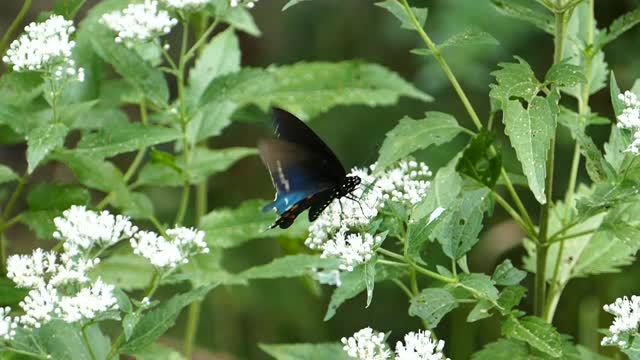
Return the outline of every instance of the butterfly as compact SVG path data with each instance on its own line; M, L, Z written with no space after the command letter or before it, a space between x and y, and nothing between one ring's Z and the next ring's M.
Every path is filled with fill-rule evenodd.
M294 115L284 110L277 108L272 108L272 116L277 139L261 140L258 145L260 157L268 170L276 191L275 200L263 207L264 212L275 209L279 216L269 229L277 227L284 229L288 228L300 213L309 209L308 217L311 222L317 219L325 208L335 199L347 197L357 188L362 180L356 176L347 176L345 169L330 148L304 123Z

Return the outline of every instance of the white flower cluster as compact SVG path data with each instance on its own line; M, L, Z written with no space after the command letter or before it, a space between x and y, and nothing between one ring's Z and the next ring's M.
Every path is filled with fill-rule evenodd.
M233 7L244 6L250 9L253 8L258 1L259 0L230 0L230 6Z
M636 155L640 154L640 102L635 94L626 90L624 94L619 94L618 98L624 103L625 107L622 112L618 117L618 127L634 131L634 140L627 150L628 151Z
M178 23L177 19L171 17L167 11L158 9L158 1L154 0L145 0L145 2L140 4L131 4L126 8L120 11L116 11L102 15L101 22L117 33L115 40L118 43L124 43L128 46L132 46L135 42L143 42L169 33L172 27ZM182 3L186 1L172 1L176 3Z
M637 334L640 323L640 296L633 295L630 299L626 297L616 299L614 303L606 305L602 308L607 312L615 316L613 323L609 328L611 335L603 338L601 342L602 345L615 345L622 348L629 345L628 339L636 334Z
M76 68L75 62L72 58L72 52L76 42L71 40L71 35L76 31L73 22L59 15L53 15L42 23L31 23L24 28L25 33L11 43L9 49L2 60L7 64L11 65L14 71L47 71L57 79L68 78L75 78L80 81L84 81L84 68Z
M391 351L384 341L385 334L372 330L369 326L353 334L353 336L348 338L342 338L343 348L347 355L358 360L384 360L389 359L393 356ZM404 336L404 344L401 340L396 343L395 354L394 360L449 360L442 352L445 344L444 340L434 341L431 337L430 331L419 331L417 332L410 332Z
M166 231L169 240L153 232L143 231L138 232L130 241L134 254L144 257L152 264L157 267L167 270L173 269L182 264L188 263L188 257L203 253L208 253L209 249L204 241L204 232L191 228L180 227L172 229Z
M0 339L10 340L14 337L16 333L15 329L17 328L17 321L8 315L11 311L11 308L7 307L1 308L0 306Z
M409 207L418 203L424 198L431 183L428 179L433 175L426 164L409 160L399 162L398 165L383 172L378 175L372 175L375 165L370 166L369 170L361 169L354 169L348 176L359 176L362 184L351 194L357 201L346 198L333 201L309 228L309 235L304 243L311 249L323 251L322 257L336 257L340 259L340 269L346 271L352 271L354 267L367 261L372 257L374 249L382 240L381 236L376 234L362 234L362 230L387 206L388 202L393 202Z
M211 1L209 0L162 0L168 7L178 10L190 10L198 8L205 5Z
M385 337L384 333L375 331L368 327L366 327L353 334L350 338L342 338L341 341L344 344L343 349L350 357L361 360L386 360L391 356L391 352L385 342Z
M57 217L53 220L57 230L53 233L53 237L58 240L65 240L63 246L66 254L70 256L83 255L88 255L88 251L95 248L102 249L109 247L126 238L131 238L139 229L129 221L129 218L121 215L114 216L107 211L97 212L88 210L83 206L74 206L64 211L62 217Z

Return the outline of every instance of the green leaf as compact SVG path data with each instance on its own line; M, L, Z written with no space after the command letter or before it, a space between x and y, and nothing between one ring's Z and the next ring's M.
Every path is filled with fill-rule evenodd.
M334 290L324 319L326 321L330 320L335 314L338 308L346 301L356 296L366 290L366 283L364 273L364 266L358 266L351 272L345 273L341 275L341 285ZM376 265L375 273L376 277L375 281L379 282L400 277L406 273L406 269L394 266L385 265L378 262Z
M562 63L552 65L545 76L545 82L554 84L559 87L571 87L586 83L587 79L585 77L583 68L579 66L564 62Z
M528 348L525 342L523 342L511 339L499 339L498 341L485 345L484 349L474 354L472 358L474 360L539 360L530 356Z
M216 283L222 285L246 285L248 281L240 274L233 274L227 271L222 264L224 250L218 249L211 249L209 253L196 256L191 258L188 264L184 264L181 268L180 274L184 280L188 280L194 287L205 286L212 283Z
M116 254L103 259L91 272L92 276L101 278L107 283L112 284L121 289L127 291L141 290L148 286L152 278L154 271L153 266L143 257L131 254Z
M169 98L169 92L167 84L163 74L161 71L142 59L135 51L115 42L115 34L105 26L96 21L83 23L92 33L91 42L97 54L114 68L119 74L133 85L155 105L162 108L166 105Z
M248 156L257 154L256 148L233 147L211 150L211 149L199 147L194 150L192 159L188 169L183 170L190 175L190 183L197 184L202 182L212 175L226 171L228 169L239 160ZM184 168L183 157L179 157L178 167L179 166Z
M395 0L386 0L374 4L387 10L401 22L402 28L410 30L414 30L415 28L409 16L400 2ZM426 21L428 13L428 8L410 8L417 20L420 26L423 27Z
M324 360L328 359L337 360L347 360L351 359L343 349L343 345L338 343L303 344L259 344L260 349L262 350L272 357L277 360L298 360L302 359L307 360Z
M58 210L40 210L36 211L25 211L20 216L20 222L26 225L36 234L37 238L45 240L51 240L53 234L56 229L53 220L56 216L60 216L61 212Z
M439 169L434 178L424 200L415 207L412 214L412 219L421 219L431 215L434 210L441 208L449 209L456 200L459 193L462 188L462 178L457 174L456 169L458 158L455 158L445 166Z
M29 291L27 289L17 288L14 282L5 277L0 277L0 304L3 306L9 306L14 307L27 296Z
M148 125L144 125L139 123L127 123L129 124L118 126L108 126L97 132L86 134L78 144L74 151L78 153L97 158L108 158L123 153L131 152L139 149L176 140L181 137L180 132L175 129Z
M419 262L422 260L420 255L426 244L429 240L434 230L446 217L446 209L440 208L435 210L429 217L423 217L418 220L414 219L408 224L407 233L407 250L406 254L415 260Z
M18 179L18 176L10 167L3 165L0 164L0 184L2 184L13 181Z
M632 343L628 347L621 349L622 352L626 354L629 358L631 360L639 360L640 358L640 339L636 336L635 336Z
M3 106L10 105L24 108L29 105L38 97L42 94L43 88L43 79L40 73L36 72L24 72L13 72L5 73L0 79L0 102Z
M90 198L88 190L84 188L66 184L46 183L39 183L34 189L30 191L27 197L27 204L31 210L57 210L61 211L69 208L73 205L88 205Z
M373 300L373 293L375 285L376 275L376 267L377 259L375 256L364 264L364 276L366 288L367 298L365 307L368 308Z
M554 19L552 15L536 8L525 6L524 4L508 0L491 0L491 2L496 9L498 11L504 15L528 22L548 33L554 35Z
M526 272L518 269L514 267L510 260L506 259L500 264L496 268L492 276L492 280L498 285L504 286L515 285L519 284L526 276Z
M459 287L467 291L475 298L481 300L481 299L488 300L492 302L496 302L498 298L498 291L495 287L494 281L488 276L484 274L473 273L469 274L461 274L459 278L460 282L453 286Z
M435 112L427 112L422 120L414 120L408 117L403 117L395 128L388 132L384 141L379 151L379 156L375 171L379 172L395 162L418 150L426 148L433 145L439 145L450 141L463 130L458 124L454 117L445 113Z
M502 314L506 315L511 312L512 309L520 303L527 293L527 289L524 287L519 285L515 285L506 287L502 290L497 301L498 305L500 305Z
M475 322L492 316L490 311L494 306L490 301L486 300L479 300L474 307L469 313L466 319L467 322Z
M619 37L625 32L629 30L640 22L640 9L635 9L629 12L628 12L614 20L611 24L607 32L605 37L598 44L600 48Z
M428 288L422 290L418 295L411 299L411 304L409 308L409 315L413 316L417 316L425 320L429 329L436 328L438 324L444 316L450 312L458 306L456 299L449 291L441 288Z
M307 0L290 0L283 6L282 11L286 11L287 10L291 7L304 1L309 1Z
M491 149L495 138L494 134L484 129L474 137L464 151L462 156L456 166L456 170L460 173L466 175L491 189L494 187L501 174L502 166L502 160L500 152Z
M80 0L60 0L56 2L53 8L55 14L61 15L67 19L74 19L75 15L85 2L86 1Z
M187 91L189 101L197 103L203 93L211 81L220 76L240 70L240 66L241 56L238 39L233 29L229 28L215 36L206 46L202 48L200 55L196 61L194 66L189 74L189 84Z
M622 113L625 107L624 103L618 97L621 93L620 89L618 85L613 71L611 71L610 76L610 98L616 118Z
M191 303L201 299L212 289L217 285L213 284L208 286L198 288L183 294L177 295L146 313L136 324L129 339L118 349L120 353L134 354L144 349L153 343L170 328L172 327L181 311L185 307Z
M633 155L626 151L630 143L630 138L628 132L615 125L612 125L609 140L604 146L605 151L604 158L617 174L623 174L623 169L627 168L632 160L629 160Z
M245 279L262 279L291 278L307 275L315 269L324 268L337 268L337 264L333 260L320 258L318 255L298 254L278 258L267 264L253 267L237 275Z
M532 316L528 316L520 319L514 317L510 317L502 324L502 333L506 336L513 339L524 341L533 347L555 358L561 358L563 354L562 347L562 339L560 335L553 326L549 324L540 318Z
M75 324L70 324L63 321L54 319L46 323L39 329L29 330L20 328L12 342L12 346L16 349L43 355L43 358L60 359L64 359L93 360L84 341L79 325ZM106 356L106 354L101 355Z
M160 186L177 187L183 186L185 182L184 178L181 172L172 167L166 165L162 163L155 163L151 162L144 165L138 175L135 184L137 186L153 186L158 187Z
M550 103L549 100L539 97L534 97L530 103L528 109L524 108L520 102L516 100L509 101L504 108L503 120L505 124L505 132L509 137L523 168L524 173L528 180L529 186L539 203L546 204L545 191L546 165L547 155L551 140L555 134L556 122L554 103Z
M265 200L250 200L245 202L235 209L218 209L211 212L202 218L200 227L206 234L205 239L210 246L221 248L226 248L238 246L247 241L259 238L274 237L285 235L292 237L303 237L307 230L302 219L297 219L296 223L290 228L285 230L279 229L275 229L267 230L274 220L273 214L262 212L262 207L269 202Z
M265 110L271 105L278 105L304 118L312 117L338 105L364 104L370 106L394 104L401 95L429 102L432 98L382 66L352 61L354 62L326 63L321 62L309 63L298 63L294 65L261 69L244 69L236 73L219 77L212 82L203 95L201 104L220 104L231 101L236 106L255 104Z
M227 23L233 27L254 36L260 36L261 33L254 21L250 12L243 6L231 7L229 1L225 0L215 0L213 1L215 11L210 15Z
M465 29L463 32L455 34L437 46L437 50L443 51L454 48L484 45L496 46L499 45L499 41L490 34L482 30L470 28L472 29ZM427 56L433 55L433 52L429 49L422 48L418 49L411 50L412 54Z
M28 172L32 173L42 160L50 153L54 150L63 146L64 140L69 129L64 125L60 123L52 123L37 128L28 134L27 140L28 146L27 150Z
M136 360L187 360L183 355L169 347L159 344L154 344L139 352L136 356Z
M449 207L451 209L433 234L442 245L445 254L451 258L457 260L464 256L479 240L478 236L482 228L483 213L486 207L485 203L489 190L485 187L466 191L462 195L456 202Z

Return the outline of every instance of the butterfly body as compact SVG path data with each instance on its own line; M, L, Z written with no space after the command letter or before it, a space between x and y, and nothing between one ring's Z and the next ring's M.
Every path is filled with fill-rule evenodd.
M313 222L332 201L348 195L360 185L360 178L353 176L346 176L346 172L336 156L324 142L306 125L293 115L283 110L275 108L273 112L273 116L277 139L264 140L259 143L260 155L271 176L272 181L276 190L276 199L264 207L265 212L274 208L279 216L271 227L288 228L300 213L309 209L309 220Z

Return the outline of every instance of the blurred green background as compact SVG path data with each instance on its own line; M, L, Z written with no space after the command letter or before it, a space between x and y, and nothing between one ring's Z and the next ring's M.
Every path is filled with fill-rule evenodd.
M335 151L346 167L367 165L376 160L378 147L387 132L405 115L417 118L429 109L453 114L461 124L472 128L471 122L435 59L410 54L409 50L421 46L416 33L401 29L396 19L368 0L319 0L304 2L283 13L284 0L260 0L252 12L263 35L257 38L240 33L243 66L263 67L272 64L288 64L301 61L335 61L359 59L384 65L435 97L435 102L427 104L403 99L395 106L382 108L340 107L313 119L311 125ZM364 310L365 299L360 296L342 306L330 322L322 322L331 288L319 290L303 280L253 281L250 286L218 288L204 301L197 341L199 359L266 359L256 344L336 341L366 326L391 333L390 342L395 342L402 334L421 327L420 321L407 315L407 299L397 288L384 284L377 285L373 305ZM445 56L483 121L487 121L489 110L488 87L492 80L491 73L501 61L512 61L513 54L523 57L541 77L552 62L553 45L551 37L531 25L504 17L495 11L488 0L426 0L413 2L430 8L426 29L437 43L469 27L481 28L499 40L500 46L477 46L446 51ZM594 329L608 326L612 318L601 311L602 305L621 295L639 293L640 266L632 265L619 274L597 276L571 282L560 302L555 321L560 332L572 335L578 342L596 350L601 339ZM235 206L247 199L258 198L271 199L273 194L267 171L255 156L240 162L225 174L210 179L209 207ZM481 241L470 257L471 270L491 272L496 263L507 257L519 265L524 252L518 244L522 234L503 212L496 210L494 217L485 221L486 227ZM447 353L453 359L466 359L483 345L496 339L500 333L499 323L492 318L469 325L464 321L470 308L461 307L445 318L437 330L438 336L446 340ZM615 73L621 88L628 89L639 75L640 28L635 28L605 49L607 64ZM228 252L223 263L233 272L253 265L265 263L297 246L301 241L258 240ZM258 138L271 135L270 123L265 116L263 123L236 123L210 142L211 148L237 145L254 146ZM596 0L595 11L599 27L607 26L613 19L640 5L640 0ZM573 145L567 133L561 130L557 150L556 197L563 196L568 176L566 164L570 161ZM462 136L447 146L431 148L416 155L435 170L450 160L465 145ZM160 188L151 194L160 217L169 221L176 210L180 193ZM4 32L21 6L20 1L0 1L0 31ZM18 168L24 165L24 146L14 146L1 150L0 161ZM592 110L612 119L608 88L591 97ZM500 134L507 170L521 173L499 121L495 130ZM11 244L10 252L19 252L35 245L26 229L17 229L9 237L22 240ZM52 0L36 0L27 19L34 20L40 11L50 9ZM588 129L600 146L610 134L608 125ZM37 174L41 180L67 180L65 174L52 167L50 172ZM520 190L533 214L537 214L537 205L527 189ZM177 345L182 335L183 318L171 333ZM589 183L582 168L579 180ZM532 304L522 303L528 312Z

